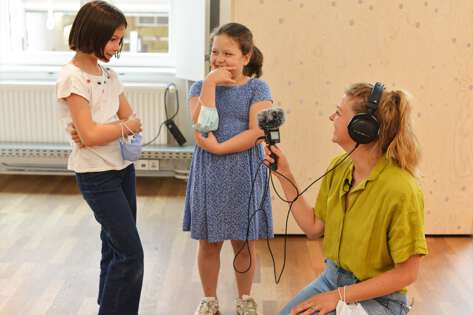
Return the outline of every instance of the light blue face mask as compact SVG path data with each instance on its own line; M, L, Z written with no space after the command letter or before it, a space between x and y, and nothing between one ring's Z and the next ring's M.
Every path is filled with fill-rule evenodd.
M142 147L141 143L142 141L142 133L137 133L132 135L129 141L124 137L123 128L124 125L131 132L132 132L125 124L121 124L122 130L122 136L119 140L120 149L121 153L123 159L129 161L137 161L141 155Z
M218 129L219 120L218 113L216 108L212 108L205 106L202 105L201 108L198 119L197 123L193 125L193 128L198 131L202 133L207 133L211 131L214 131Z
M131 137L131 141L129 142L123 138L122 137L119 141L122 158L129 161L134 161L138 160L141 154L142 148L141 141L142 143L142 136L139 132L139 134L135 134Z

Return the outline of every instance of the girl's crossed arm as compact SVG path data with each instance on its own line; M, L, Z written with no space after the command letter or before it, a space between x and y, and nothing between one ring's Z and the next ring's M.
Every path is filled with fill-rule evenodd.
M258 127L256 115L259 111L270 108L273 104L269 101L263 101L252 104L250 108L249 119L249 128L246 130L224 142L218 143L216 137L211 133L209 133L207 139L198 132L195 132L196 143L205 150L215 154L220 155L241 152L249 149L255 146L255 144L258 138L264 135L264 132Z
M81 96L72 93L66 100L69 109L72 117L74 129L77 133L82 145L87 146L105 145L118 138L122 135L122 128L121 123L126 124L127 127L134 132L139 132L141 129L141 123L139 119L132 117L133 112L124 95L122 93L119 99L120 103L118 112L117 114L120 120L116 122L107 124L98 124L93 121L89 105L87 100ZM127 135L130 133L126 127L123 132Z
M117 114L117 115L120 120L121 121L125 121L131 118L134 113L127 99L124 94L125 93L121 93L119 96L119 108Z

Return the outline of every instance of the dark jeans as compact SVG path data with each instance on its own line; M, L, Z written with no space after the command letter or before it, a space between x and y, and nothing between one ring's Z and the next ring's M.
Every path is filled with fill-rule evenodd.
M138 310L143 279L143 249L136 225L136 186L134 165L133 164L122 170L84 173L76 173L77 183L84 198L92 210L97 221L101 226L102 253L98 302L100 306L99 315L107 315L111 314L130 315L138 314Z

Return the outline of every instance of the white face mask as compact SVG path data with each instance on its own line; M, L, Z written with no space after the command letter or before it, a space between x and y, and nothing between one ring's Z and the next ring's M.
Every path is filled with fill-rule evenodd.
M347 304L345 301L346 294L346 288L344 285L343 290L343 298L340 293L340 290L337 289L338 293L339 293L340 299L336 307L336 314L339 315L368 315L368 314L364 309L360 303Z
M339 315L368 315L368 314L361 305L362 304L357 303L353 304L346 304L344 301L340 300L339 301L336 307L336 314Z

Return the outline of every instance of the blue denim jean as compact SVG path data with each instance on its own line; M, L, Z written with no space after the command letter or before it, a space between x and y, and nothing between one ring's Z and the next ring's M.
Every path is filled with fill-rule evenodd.
M339 287L341 287L359 282L357 278L352 273L337 266L333 261L326 259L325 261L326 267L320 276L302 290L292 299L288 303L278 314L281 315L288 315L293 308L299 304L315 295L325 292L335 290ZM360 303L366 312L371 315L405 315L409 310L406 293L395 292L395 293L370 300L360 302ZM335 311L326 314L329 315L335 315ZM318 314L318 312L314 312L313 314Z
M111 314L130 315L138 314L138 310L143 279L143 249L136 225L136 185L134 165L132 164L124 169L99 172L81 173L76 173L76 177L79 188L84 198L92 210L97 221L101 226L100 237L102 241L99 291L98 295L99 315L107 315Z

